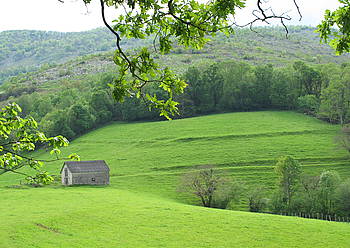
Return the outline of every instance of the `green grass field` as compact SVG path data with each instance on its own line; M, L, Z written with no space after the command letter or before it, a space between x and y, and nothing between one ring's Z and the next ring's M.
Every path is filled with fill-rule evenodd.
M106 187L64 187L57 184L42 188L12 188L21 181L18 176L7 174L0 177L0 247L350 247L350 224L336 223L298 218L224 210L209 209L188 204L197 202L188 196L178 193L176 189L182 174L199 166L209 164L250 186L263 185L272 190L276 180L273 170L274 161L281 155L292 155L302 163L304 172L314 174L330 169L339 171L343 178L350 177L350 165L347 153L337 148L333 140L340 126L327 124L316 119L292 112L267 111L263 112L233 113L207 116L172 121L137 123L115 123L94 131L75 140L63 153L77 152L83 160L105 159L111 168L111 185ZM47 169L53 174L59 174L61 162L47 164ZM246 209L244 198L236 207L241 210ZM36 155L43 158L49 156L40 150Z

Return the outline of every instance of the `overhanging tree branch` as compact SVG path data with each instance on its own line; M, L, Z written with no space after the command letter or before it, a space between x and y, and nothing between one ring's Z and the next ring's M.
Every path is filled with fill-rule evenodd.
M22 110L16 103L10 103L0 110L0 139L4 142L0 147L0 175L9 172L25 175L31 183L40 184L48 184L54 179L46 172L41 170L44 162L50 162L60 160L59 158L48 160L36 159L27 155L30 152L34 151L38 144L46 144L51 147L52 147L51 154L59 154L60 152L59 148L63 147L68 145L68 140L62 136L50 137L46 137L43 133L38 130L37 122L31 117L27 117L23 118L18 115ZM36 174L32 175L18 170L25 166L34 170ZM80 159L76 154L72 154L65 158L60 158L63 159ZM17 140L12 140L15 136Z

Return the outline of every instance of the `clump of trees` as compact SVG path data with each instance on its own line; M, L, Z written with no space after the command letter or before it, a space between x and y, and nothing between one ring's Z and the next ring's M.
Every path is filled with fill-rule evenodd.
M319 176L302 175L300 165L297 161L290 157L285 157L280 159L276 165L276 170L280 171L281 168L290 168L279 175L280 181L278 190L274 194L271 206L271 210L276 213L305 213L310 216L314 216L319 214L323 216L332 215L350 216L350 212L346 210L349 208L348 194L350 185L348 180L342 182L339 175L336 171L323 171ZM288 194L286 188L292 189L293 194Z
M263 212L293 215L301 213L305 216L337 216L350 217L350 179L342 181L339 175L336 171L323 171L319 176L309 175L302 172L302 168L299 162L290 156L283 156L278 159L275 165L275 171L277 179L274 191L269 193L263 186L255 186L250 189L246 187L241 183L233 180L226 174L212 167L202 167L186 174L182 178L180 188L182 192L186 192L194 196L199 199L202 205L207 207L227 209L231 209L239 202L246 202L250 212Z

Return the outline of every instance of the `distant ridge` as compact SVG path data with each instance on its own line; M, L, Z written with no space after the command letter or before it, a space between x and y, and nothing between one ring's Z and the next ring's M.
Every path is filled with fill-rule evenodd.
M349 55L335 56L334 51L327 45L320 43L314 28L305 26L289 26L290 36L286 39L284 29L277 27L259 27L255 29L257 33L247 29L237 29L235 35L226 38L223 34L219 34L201 51L176 47L172 53L176 58L165 56L163 60L165 64L170 59L177 59L183 64L191 64L197 60L224 60L231 59L245 61L253 64L266 63L281 65L296 60L300 60L311 63L327 63L331 62L340 63L345 62L349 59ZM8 31L0 32L0 83L10 76L25 72L36 70L40 66L46 64L59 64L83 55L96 54L113 50L115 45L114 37L104 28L98 28L90 31L66 33L28 30ZM123 46L128 49L144 45L152 47L152 39L143 40L127 39L123 40Z

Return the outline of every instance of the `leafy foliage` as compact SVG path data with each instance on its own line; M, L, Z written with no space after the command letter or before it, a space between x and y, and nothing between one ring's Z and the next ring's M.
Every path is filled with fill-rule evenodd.
M50 184L54 179L46 172L41 170L42 166L45 161L36 159L27 154L29 152L33 151L39 146L46 145L51 148L50 154L55 155L57 159L60 152L60 148L63 147L68 146L68 140L62 136L50 137L46 137L44 133L38 131L38 123L31 117L27 117L23 118L19 116L21 109L17 104L13 103L4 107L0 113L0 137L1 141L0 148L0 175L8 172L17 173L26 176L26 178L30 183L41 184ZM33 175L18 170L25 166L34 170L37 173ZM79 159L79 156L75 154L68 155L69 159Z
M345 52L350 52L350 4L349 0L338 0L343 5L334 11L327 10L325 13L324 19L320 25L318 25L318 30L316 30L320 33L321 41L328 42L330 38L330 45L335 48L337 54L341 54Z
M183 95L174 95L171 100L167 99L168 93L156 85L145 85L148 99L158 106L164 117L169 113L162 107L175 109L179 107L180 113L179 118L212 113L239 111L248 111L272 109L289 110L297 110L335 123L340 122L347 123L350 117L347 106L347 65L305 65L321 79L321 95L314 94L308 95L308 90L302 85L307 84L307 78L302 78L299 71L292 66L279 67L271 65L263 66L253 66L247 63L232 61L227 61L188 67L182 78L188 85ZM149 111L149 107L142 99L137 97L125 98L125 102L119 103L114 100L108 88L107 84L115 79L115 71L110 71L101 73L49 81L44 84L35 86L34 92L26 94L31 88L29 82L21 83L19 79L3 85L4 93L9 97L3 104L9 101L16 101L23 107L23 115L30 115L40 122L41 130L50 135L62 135L70 139L74 138L95 128L114 120L130 121L141 120L160 120L158 111ZM335 84L340 87L336 88L344 91L344 96L334 89ZM14 89L18 92L24 92L18 96L14 93ZM332 74L327 72L332 70Z
M315 115L318 113L320 102L318 98L314 95L304 95L306 96L302 96L298 97L297 102L297 107L298 111L311 115Z

